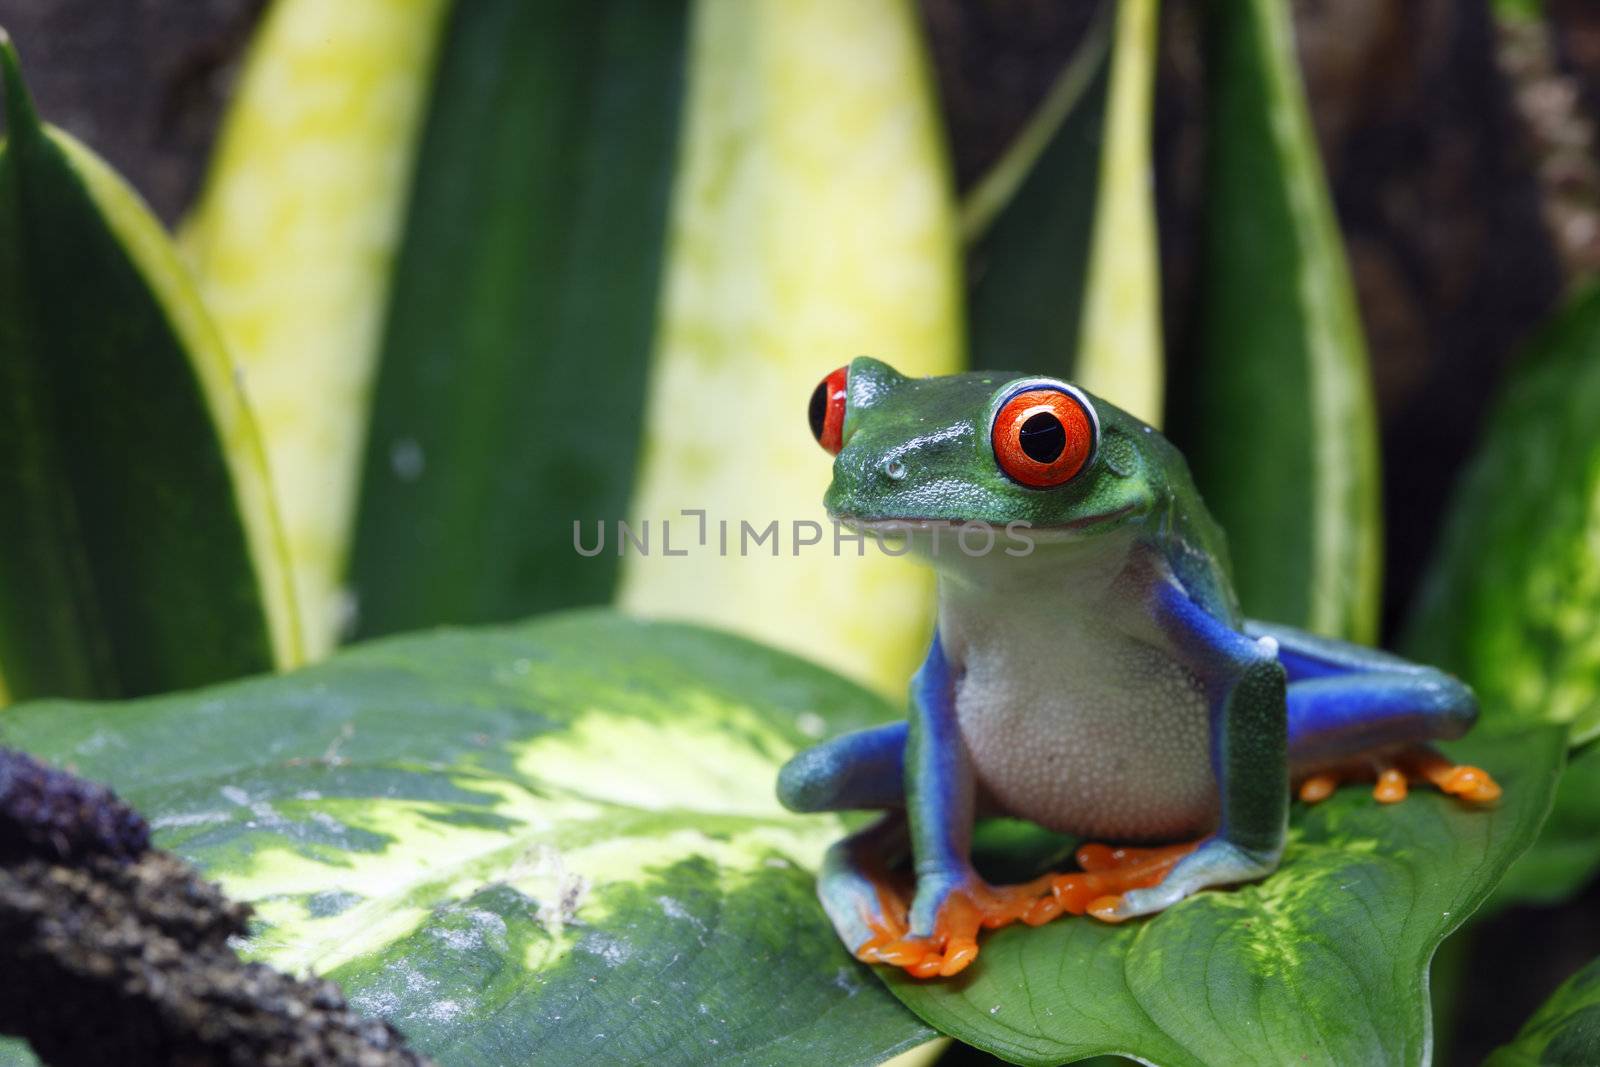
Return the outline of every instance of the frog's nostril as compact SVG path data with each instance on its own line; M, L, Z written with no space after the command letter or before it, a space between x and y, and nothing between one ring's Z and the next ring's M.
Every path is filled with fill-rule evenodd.
M889 459L882 465L883 472L890 480L899 481L904 479L907 473L905 464L898 459Z

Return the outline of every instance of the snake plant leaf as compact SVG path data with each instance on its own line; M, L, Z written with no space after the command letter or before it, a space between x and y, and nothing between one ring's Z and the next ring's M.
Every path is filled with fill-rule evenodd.
M258 910L248 955L300 973L307 968L341 982L356 1007L395 1022L416 1046L446 1066L524 1063L874 1063L934 1037L839 946L815 898L812 868L842 827L838 818L791 816L776 803L773 781L781 761L823 732L859 727L892 714L885 702L821 669L730 635L585 611L507 627L441 631L369 643L292 674L122 705L55 702L21 705L6 714L7 742L109 783L152 820L157 844L186 857Z
M446 4L444 0L276 0L259 26L225 121L200 201L182 233L181 248L193 266L201 295L245 376L267 450L275 498L282 513L307 650L312 659L328 653L338 635L342 584L378 338Z
M649 557L628 549L620 603L644 614L686 616L738 630L827 663L886 692L901 693L926 645L932 602L932 577L905 560L887 559L874 546L837 541L820 504L832 466L807 429L805 403L826 373L866 353L914 376L957 371L962 361L958 226L927 61L914 5L907 0L806 0L777 4L705 0L695 10L686 140L675 203L665 308L652 377L645 460L631 512L634 531L649 523L656 541Z
M1036 929L1015 926L992 935L975 964L953 982L925 982L885 975L896 994L931 1026L1013 1062L1047 1066L1110 1052L1169 1067L1299 1064L1426 1064L1431 1041L1426 972L1435 949L1484 899L1515 856L1532 841L1549 802L1563 746L1558 728L1536 726L1515 735L1474 739L1452 751L1462 758L1483 762L1508 788L1498 808L1472 811L1440 794L1418 790L1399 805L1378 805L1364 788L1347 787L1317 807L1296 806L1282 868L1259 884L1198 894L1151 919L1113 927L1072 916Z
M0 500L0 664L11 697L137 695L191 686L294 663L300 656L288 570L255 425L229 361L164 233L132 190L87 149L37 118L10 41L0 34L8 139L0 156Z
M1012 370L1070 378L1075 376L1099 174L1110 63L1111 5L1102 5L1100 15L1034 115L1001 160L963 200L962 224L969 251L968 341L974 368Z
M1485 1062L1485 1067L1579 1067L1600 1062L1600 959L1582 968L1562 985L1536 1012L1512 1042L1495 1050Z
M1151 152L1154 85L1159 32L1159 0L1121 0L1117 3L1104 122L1105 140L1101 156L1079 346L1074 371L1076 381L1154 426L1161 424L1164 386L1158 247Z
M349 569L360 633L377 634L446 622L496 621L561 606L609 601L619 560L609 552L587 560L574 553L573 524L624 518L635 475L682 96L686 3L681 0L477 0L453 6L440 50L382 339Z
M1237 589L1246 613L1369 644L1376 637L1380 571L1380 515L1376 428L1365 345L1358 311L1297 68L1289 5L1279 0L1208 4L1209 145L1197 347L1186 380L1173 384L1174 438L1185 451L1199 487L1230 538Z

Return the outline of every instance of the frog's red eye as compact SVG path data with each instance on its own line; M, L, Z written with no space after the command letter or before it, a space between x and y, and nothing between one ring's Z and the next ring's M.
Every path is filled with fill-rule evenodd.
M808 414L812 433L821 446L831 454L837 455L842 447L842 433L846 403L847 367L840 367L821 381L811 395Z
M1049 488L1065 484L1084 468L1095 448L1096 429L1095 420L1084 399L1058 388L1040 387L1019 392L1006 401L996 416L992 430L993 451L1001 470L1016 482L1035 488Z

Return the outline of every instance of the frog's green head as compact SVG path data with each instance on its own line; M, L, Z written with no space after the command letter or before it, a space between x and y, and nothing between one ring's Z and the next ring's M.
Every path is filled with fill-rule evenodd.
M814 436L835 457L832 483L824 499L829 512L841 521L872 530L921 521L984 522L997 526L1024 521L1047 539L1076 540L1145 520L1168 504L1175 484L1189 484L1181 457L1163 437L1134 417L1062 380L1002 372L979 372L923 379L909 379L882 362L863 357L829 375L812 395L809 415Z

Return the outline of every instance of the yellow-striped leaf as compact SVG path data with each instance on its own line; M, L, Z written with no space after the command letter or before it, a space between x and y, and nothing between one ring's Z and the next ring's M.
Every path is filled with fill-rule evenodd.
M0 154L0 662L12 697L137 695L184 687L295 663L300 655L291 583L257 430L229 360L165 234L132 190L88 150L37 119L9 41L0 35L9 140Z
M1201 332L1189 380L1175 384L1170 408L1176 439L1189 460L1201 492L1229 535L1237 589L1247 614L1367 643L1376 638L1380 569L1380 516L1376 429L1366 352L1359 316L1297 69L1289 7L1285 0L1242 0L1208 5L1209 140L1204 248L1200 270Z
M839 546L824 523L818 545L795 548L796 522L825 522L820 503L831 465L808 433L804 406L820 378L857 355L871 353L909 374L949 373L962 363L957 221L924 48L909 0L799 0L787 3L703 0L695 8L686 139L673 212L666 299L652 380L643 470L632 508L634 525L653 525L656 552L627 556L621 600L636 612L690 617L727 626L816 658L889 692L901 692L925 643L932 606L931 578L907 561L882 558L874 547ZM779 544L752 545L741 534L744 521L758 534L776 522ZM689 556L669 557L661 553L662 521L670 521L677 551L690 546ZM709 535L699 543L698 523L682 509L704 510ZM725 552L718 538L722 522L731 530Z
M203 297L244 376L264 439L294 572L307 649L313 659L328 652L338 635L341 577L349 538L377 341L413 167L423 108L447 0L276 0L259 27L219 139L205 189L183 235L183 248L194 267Z

